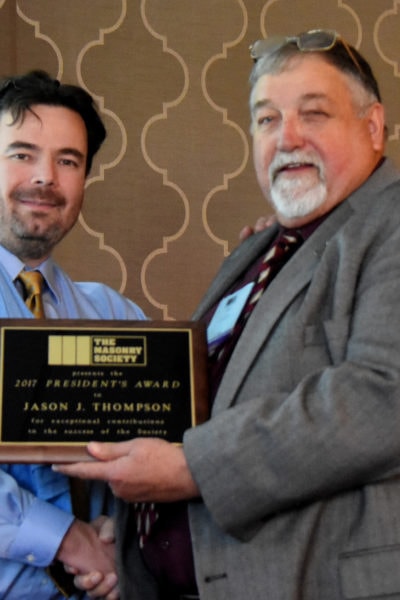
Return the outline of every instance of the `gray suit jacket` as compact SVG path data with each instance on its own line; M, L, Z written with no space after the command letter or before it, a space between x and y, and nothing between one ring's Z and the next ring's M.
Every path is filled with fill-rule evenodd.
M259 301L235 349L223 379L208 422L185 433L184 451L202 494L202 501L190 503L190 519L198 583L202 600L335 600L363 598L400 598L400 175L387 160L361 187L333 211L281 271ZM195 314L200 319L277 233L268 230L242 244L225 262ZM134 573L138 590L125 598L149 600L157 595L141 593L142 571ZM125 551L125 573L134 566Z

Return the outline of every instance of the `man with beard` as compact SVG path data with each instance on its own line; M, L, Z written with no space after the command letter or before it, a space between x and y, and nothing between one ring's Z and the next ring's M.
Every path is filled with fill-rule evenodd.
M120 548L122 598L147 600L198 597L204 600L337 600L361 598L400 597L400 516L400 174L384 156L385 122L378 87L367 61L335 31L314 30L292 37L263 40L253 45L250 105L255 169L261 189L276 211L277 223L245 240L224 263L194 316L208 325L212 411L209 421L185 432L182 448L160 440L138 439L118 444L91 443L88 449L99 462L62 466L65 473L109 481L114 493L128 502L155 502L158 519L145 537L136 533L133 507L121 504L117 531ZM189 508L190 533L185 528L185 506Z
M77 86L63 85L42 72L34 72L6 80L0 88L0 318L34 318L23 299L24 288L19 278L20 272L36 270L44 277L43 300L45 317L53 319L144 319L143 313L135 304L101 283L74 283L51 258L52 250L76 222L82 205L85 180L90 170L93 157L105 138L106 132L90 95ZM88 510L92 525L73 516L68 478L51 470L51 465L21 464L2 464L0 472L0 597L9 600L58 600L69 594L82 598L82 591L66 588L63 594L57 586L65 577L56 566L63 562L72 572L88 573L96 570L104 574L110 599L118 597L114 560L114 544L100 537L101 515L111 501L105 485L90 485Z

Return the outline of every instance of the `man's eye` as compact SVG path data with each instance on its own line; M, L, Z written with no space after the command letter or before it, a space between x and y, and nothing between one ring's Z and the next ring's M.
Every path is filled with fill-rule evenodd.
M316 109L314 110L309 110L304 112L304 116L307 118L327 118L330 116L329 115L326 111L322 110Z
M14 160L21 161L27 160L31 157L26 153L15 153L9 156Z
M277 118L273 115L261 115L257 120L257 124L260 126L264 125L268 125L272 123Z
M59 161L61 165L68 166L73 168L77 168L79 166L76 160L73 159L63 158Z

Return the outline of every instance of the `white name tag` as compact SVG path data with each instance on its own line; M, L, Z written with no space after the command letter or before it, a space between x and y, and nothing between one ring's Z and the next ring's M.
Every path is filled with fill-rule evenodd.
M207 338L210 351L225 340L232 332L254 286L253 281L234 293L227 296L221 300L211 320L207 329Z

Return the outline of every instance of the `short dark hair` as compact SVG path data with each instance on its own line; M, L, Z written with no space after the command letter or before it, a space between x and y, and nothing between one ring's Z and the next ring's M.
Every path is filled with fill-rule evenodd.
M5 78L0 81L0 114L9 110L15 123L24 119L26 111L32 111L32 106L39 105L61 106L69 109L79 114L85 123L87 132L88 150L86 168L86 176L90 171L94 156L101 146L106 136L106 130L97 110L93 97L81 87L74 85L62 84L43 70L35 70L23 75Z

